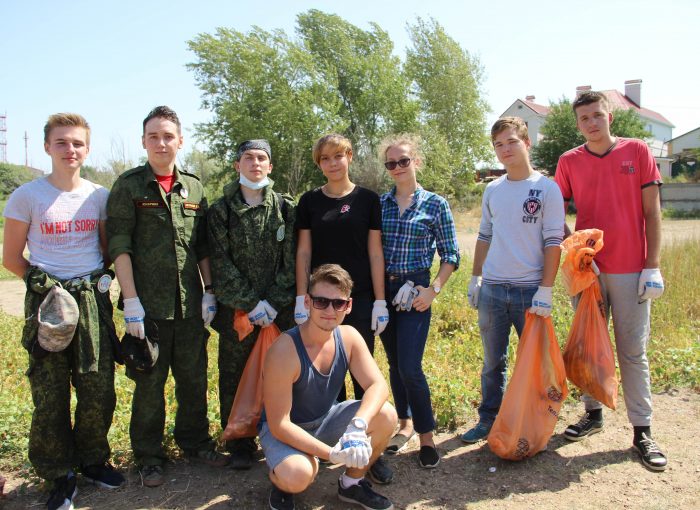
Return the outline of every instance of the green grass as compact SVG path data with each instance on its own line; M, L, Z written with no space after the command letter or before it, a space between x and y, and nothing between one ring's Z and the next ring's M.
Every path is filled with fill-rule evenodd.
M440 427L453 429L475 419L480 396L480 371L482 355L476 312L467 305L466 290L472 261L465 258L461 267L447 284L434 307L432 325L424 359L424 366L432 392L435 413ZM653 304L652 335L648 349L652 373L652 383L654 391L683 386L700 390L700 284L697 279L697 262L700 258L700 241L689 241L662 249L662 266L667 288L664 297ZM0 369L0 470L17 471L28 479L33 476L26 454L26 446L32 411L31 395L26 377L27 355L19 343L23 321L0 312L0 350L3 354ZM128 432L133 382L126 378L123 367L118 367L116 373L117 406L110 434L114 464L124 467L132 462ZM221 431L218 421L217 366L218 335L213 334L209 341L209 382L208 411L212 434L218 436ZM569 301L561 285L557 282L554 299L554 323L559 343L563 346L573 315ZM167 387L166 445L173 457L179 455L172 436L175 404L172 378ZM381 343L377 342L376 357L382 371L387 375L387 365ZM123 322L121 312L115 312L115 321L121 335ZM511 359L518 340L512 335ZM572 387L570 398L578 397L578 392Z

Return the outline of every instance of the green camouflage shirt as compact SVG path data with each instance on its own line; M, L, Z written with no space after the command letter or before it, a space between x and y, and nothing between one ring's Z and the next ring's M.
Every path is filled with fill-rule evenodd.
M202 185L195 175L175 169L176 178L170 194L166 194L157 181L148 163L123 173L113 185L107 204L107 230L110 257L114 260L122 253L128 253L131 257L135 287L148 317L154 319L169 319L194 317L201 314L202 284L197 262L209 256L206 229L206 216L207 204Z
M273 181L263 190L264 198L261 204L251 207L246 204L240 191L239 181L235 180L224 188L224 196L211 205L208 214L209 245L211 249L210 259L214 289L217 299L226 306L250 312L260 300L266 299L277 311L293 302L295 295L295 262L296 242L294 232L296 206L291 197L278 195L272 191ZM286 202L285 212L282 208L281 199Z

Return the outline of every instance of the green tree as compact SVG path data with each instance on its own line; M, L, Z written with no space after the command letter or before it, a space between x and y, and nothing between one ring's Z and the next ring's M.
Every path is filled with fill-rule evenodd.
M400 59L392 54L394 46L387 32L375 23L370 23L370 30L365 31L334 14L329 14L313 9L297 16L297 31L305 48L309 53L318 71L336 98L334 116L342 120L341 132L350 138L357 154L375 156L374 151L382 137L389 131L406 131L416 128L417 104L408 100L409 84L402 71Z
M204 151L194 147L191 151L185 154L181 164L182 169L199 177L206 191L207 198L210 203L215 199L222 195L223 186L230 181L234 171L232 167L223 165L217 160Z
M198 59L187 67L194 72L196 81L202 92L202 107L214 113L213 120L196 126L198 138L207 143L212 156L229 168L235 157L235 149L241 141L253 138L267 138L272 145L273 177L279 184L279 189L296 194L306 189L317 175L310 157L310 147L318 133L333 129L340 121L331 113L336 100L315 70L310 55L281 31L268 32L254 26L248 34L220 27L215 34L201 34L187 44Z
M540 131L544 137L533 150L532 155L533 163L538 168L547 170L550 175L554 176L559 158L563 153L586 142L584 138L577 129L576 122L571 103L568 99L563 98L557 103L550 103L550 110ZM613 111L614 120L611 126L611 133L616 136L644 139L648 138L652 134L645 130L644 123L634 109L623 110L619 109Z
M80 173L82 178L86 179L92 182L100 185L110 190L115 181L118 175L109 170L103 170L87 165L82 165Z
M32 180L36 177L29 169L22 165L17 165L8 163L0 162L0 198L6 198L18 187L23 184Z
M407 26L412 45L407 51L405 70L412 84L412 91L420 105L420 131L425 141L425 167L420 181L436 192L450 196L459 196L465 192L468 184L472 181L477 162L491 159L490 145L486 133L486 114L489 108L481 93L483 70L478 60L451 38L437 21L418 18L416 22Z

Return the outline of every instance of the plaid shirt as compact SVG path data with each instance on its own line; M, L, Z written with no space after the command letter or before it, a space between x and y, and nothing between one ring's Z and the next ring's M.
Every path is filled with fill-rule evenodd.
M418 186L410 206L400 215L395 196L396 188L381 196L382 216L382 235L386 273L391 274L405 274L430 269L436 248L442 263L451 263L458 269L460 257L453 217L448 202L442 197Z

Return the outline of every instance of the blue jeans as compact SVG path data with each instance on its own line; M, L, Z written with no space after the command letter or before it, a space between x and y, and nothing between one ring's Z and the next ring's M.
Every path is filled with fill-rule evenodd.
M389 275L384 279L389 311L389 322L387 328L380 336L387 356L389 367L390 383L398 416L401 419L413 418L415 432L424 433L432 431L435 427L429 386L422 368L422 361L431 319L431 309L419 313L415 309L397 312L390 302L407 279L411 280L417 285L428 286L430 282L430 274L428 270L404 275L399 278Z
M478 319L484 353L484 359L481 377L482 402L478 409L480 421L486 424L492 424L497 416L503 397L507 381L507 372L508 348L511 325L515 327L518 336L520 336L524 326L526 310L531 307L532 298L537 291L537 287L519 287L508 284L488 284L484 283L479 294L478 307Z

